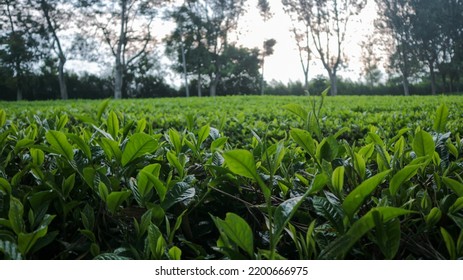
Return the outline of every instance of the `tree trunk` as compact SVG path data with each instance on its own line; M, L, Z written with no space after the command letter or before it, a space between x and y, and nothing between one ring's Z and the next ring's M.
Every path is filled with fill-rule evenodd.
M120 61L121 60L116 58L116 68L114 82L114 98L117 99L121 99L122 97L122 91L123 75L122 66Z
M331 84L330 93L331 96L336 96L338 92L337 83L337 78L336 73L332 72L334 73L329 73L330 83Z
M16 90L17 94L17 101L21 101L23 98L22 90L21 89L19 85L17 87L17 92Z
M201 86L202 88L201 79L201 74L202 73L198 72L198 78L197 87L198 97L202 97L202 90Z
M65 57L60 55L58 70L59 70L58 76L59 82L61 99L66 100L68 99L68 95L67 88L65 80L64 69L64 65L66 61L66 59Z
M188 97L190 96L189 91L188 80L186 64L186 62L185 51L184 46L182 41L181 43L182 59L184 79L185 87L186 97Z
M431 62L430 64L430 71L431 85L431 89L432 95L436 95L437 88L436 87L436 77L435 73L434 66Z
M403 76L403 84L404 94L405 96L409 96L410 95L409 88L409 82L407 77Z
M210 95L211 97L215 97L216 95L217 82L213 81L210 85Z
M121 99L122 97L123 78L123 74L124 66L122 60L123 53L122 49L126 39L126 24L125 26L127 2L122 0L120 4L121 6L121 24L120 29L119 40L117 44L117 48L115 54L115 66L114 89L114 99Z
M264 95L264 68L265 56L263 56L262 63L262 70L261 68L262 74L260 83L261 85L260 84L261 87L261 95Z

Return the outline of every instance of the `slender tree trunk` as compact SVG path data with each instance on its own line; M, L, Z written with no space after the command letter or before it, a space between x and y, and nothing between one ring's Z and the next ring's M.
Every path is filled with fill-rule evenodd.
M435 71L433 63L430 63L430 71L431 85L431 89L432 95L436 95L437 88L436 87L436 78Z
M60 55L58 70L59 71L58 75L60 90L61 99L66 100L68 99L68 93L65 78L64 69L64 65L66 61L66 59L65 57Z
M16 99L17 101L21 101L23 99L23 95L22 90L18 85L17 87L16 93L17 98Z
M216 95L217 81L216 83L215 81L211 83L210 86L210 95L211 97L215 97Z
M197 87L198 97L202 97L202 89L201 78L201 74L202 73L198 72L198 78Z
M122 0L120 4L121 6L121 22L119 38L115 55L115 66L114 89L114 99L121 99L122 97L123 78L124 66L122 60L123 53L122 52L123 46L125 43L126 37L126 24L125 26L126 18L126 8L127 2Z
M263 56L262 61L262 67L261 72L262 70L261 83L261 95L264 95L264 70L265 56Z
M59 70L58 77L60 88L60 95L62 99L68 99L67 87L64 76L64 66L66 62L66 58L63 51L59 37L57 35L57 28L52 22L50 17L48 4L42 0L41 3L41 7L45 17L49 29L57 46L57 53L59 58L59 62L58 69Z
M330 72L329 75L331 87L330 90L330 95L332 96L336 96L338 92L337 83L337 76L335 72Z
M403 76L403 86L404 94L405 96L409 96L410 95L409 88L409 82L407 77Z
M184 78L185 87L186 97L189 97L190 95L189 91L188 80L186 64L185 50L184 48L183 41L181 45L182 57L182 62L183 66Z
M116 57L116 65L114 81L114 98L117 99L121 99L122 97L122 92L123 76L122 65L119 58L118 60Z

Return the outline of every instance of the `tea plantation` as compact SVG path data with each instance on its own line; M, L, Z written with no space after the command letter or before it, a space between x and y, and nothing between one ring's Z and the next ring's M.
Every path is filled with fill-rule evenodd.
M0 103L0 258L7 259L339 259L463 259L463 155L463 96L407 97L283 97L231 96L212 98L32 102Z

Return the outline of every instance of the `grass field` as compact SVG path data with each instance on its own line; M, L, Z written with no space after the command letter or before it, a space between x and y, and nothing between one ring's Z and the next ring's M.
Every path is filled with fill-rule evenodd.
M230 96L231 97L92 101L0 102L0 257L7 259L288 259L455 259L463 257L463 145L460 136L463 132L463 96L410 97L298 97Z

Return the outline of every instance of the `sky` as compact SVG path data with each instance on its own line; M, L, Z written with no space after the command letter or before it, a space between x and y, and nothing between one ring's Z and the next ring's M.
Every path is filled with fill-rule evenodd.
M247 3L248 10L246 14L242 16L239 23L239 27L235 35L238 45L250 48L256 47L261 48L264 40L274 38L277 42L274 48L274 54L266 58L265 63L264 77L267 82L271 82L273 80L285 83L292 81L303 81L304 77L300 63L298 52L296 48L296 43L290 31L291 23L289 16L285 14L280 0L276 0L270 1L273 17L265 23L257 10L257 0L249 0ZM347 40L344 45L344 50L348 54L349 60L347 67L338 70L339 76L350 79L354 81L362 80L360 56L361 54L360 42L365 39L366 35L373 32L372 22L376 16L376 11L374 1L368 1L368 3L359 16L351 19ZM65 67L69 70L75 71L79 69L95 73L101 73L110 75L108 65L103 65L95 63L86 63L76 60L70 60ZM175 25L160 19L155 22L153 27L159 39L169 34ZM309 79L313 78L319 75L327 76L325 70L317 58L313 58L310 66L309 75ZM166 76L167 82L179 86L183 81L180 75L170 74ZM169 60L165 55L161 55L162 63L167 65L170 64Z
M261 19L257 9L250 10L242 19L241 24L242 34L239 38L239 42L244 46L249 47L260 47L265 39L275 38L277 42L274 54L266 59L264 75L267 81L275 80L284 82L300 80L302 81L304 78L295 41L290 31L291 23L289 16L284 13L282 6L281 1L270 1L271 5L271 9L274 14L272 19L265 23ZM359 44L369 33L373 32L373 21L376 16L376 11L374 1L368 1L367 5L359 16L352 18L348 32L347 40L344 46L345 51L348 55L350 60L347 68L339 70L339 75L356 81L361 79L361 64L360 59L361 49ZM309 67L309 79L319 75L327 76L326 71L321 64L315 57ZM251 8L255 7L257 2L253 0L250 4Z

